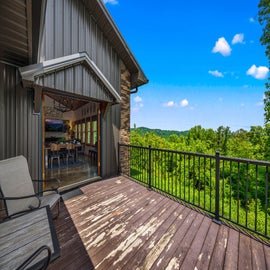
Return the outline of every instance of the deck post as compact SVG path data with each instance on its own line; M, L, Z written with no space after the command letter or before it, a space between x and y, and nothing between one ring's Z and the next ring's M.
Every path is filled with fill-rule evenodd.
M215 198L215 216L213 220L215 222L219 224L221 224L219 213L220 193L219 195L220 181L220 153L218 152L217 151L215 156L216 158L216 167L215 184L216 186L215 191L216 195Z
M152 152L151 150L152 148L150 144L148 150L149 151L148 156L148 162L149 160L148 165L149 172L148 175L148 189L152 189L151 179L152 177L151 173L152 169L151 158L151 152Z

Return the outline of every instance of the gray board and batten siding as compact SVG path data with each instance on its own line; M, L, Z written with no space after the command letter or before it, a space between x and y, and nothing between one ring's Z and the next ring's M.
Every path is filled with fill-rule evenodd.
M38 43L34 36L32 36L32 29L31 25L39 25L40 18L34 17L32 13L37 14L41 12L31 10L30 1L26 0L8 1L0 0L0 128L0 160L19 155L23 155L27 157L29 164L29 170L34 179L41 176L40 141L40 116L33 113L33 98L34 94L32 90L24 89L22 85L18 67L24 66L32 63L33 44ZM42 1L38 0L34 2L36 8L40 7Z
M40 159L41 146L40 143L40 116L36 114L33 114L33 91L25 89L23 89L20 78L19 72L17 68L6 64L0 63L0 140L0 160L19 155L23 155L28 158L29 168L32 177L36 179L40 177L41 166Z

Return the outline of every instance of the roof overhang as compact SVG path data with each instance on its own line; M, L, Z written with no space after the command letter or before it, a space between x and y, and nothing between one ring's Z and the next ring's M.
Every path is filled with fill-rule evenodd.
M37 59L38 46L41 34L40 32L43 31L44 18L46 10L46 0L17 0L16 3L8 1L0 1L0 15L2 24L0 34L0 61L22 66L33 63L36 63ZM85 5L87 9L93 17L104 34L131 74L131 90L144 84L148 83L148 80L124 39L109 13L103 2L99 0L81 0Z
M97 23L109 41L124 63L131 74L131 90L147 83L148 83L148 80L124 39L109 13L104 4L103 1L93 0L82 0L95 19Z
M81 52L74 54L54 59L45 61L40 63L23 67L19 69L24 85L28 87L33 87L38 83L39 77L45 76L52 73L77 65L83 64L92 71L95 75L114 98L116 103L121 103L121 97L105 76L97 66L90 58L86 52Z

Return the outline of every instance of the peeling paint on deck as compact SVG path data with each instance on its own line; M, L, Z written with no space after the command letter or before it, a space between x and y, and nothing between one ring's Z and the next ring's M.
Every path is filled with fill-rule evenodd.
M157 259L166 246L174 235L176 229L175 225L172 225L169 229L161 238L155 246L148 254L145 259L143 265L140 267L136 269L138 269L142 270L143 269L150 269L153 264Z
M180 261L179 258L177 258L175 257L171 259L167 267L166 266L166 270L179 269L180 266L179 261Z

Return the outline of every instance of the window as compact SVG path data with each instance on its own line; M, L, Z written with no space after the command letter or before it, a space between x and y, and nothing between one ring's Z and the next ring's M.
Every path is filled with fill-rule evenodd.
M80 140L81 140L81 123L78 123L77 127L77 131L76 138Z
M97 116L94 116L86 119L82 119L78 121L76 121L75 126L75 135L77 139L81 140L82 143L91 144L89 145L94 145L97 143L98 139L98 127Z
M85 124L84 120L82 124L81 137L81 142L84 143L85 143L85 130L86 132L85 128Z
M87 132L86 130L87 134L86 139L86 143L89 144L91 143L91 121L89 118L87 121Z
M98 127L97 123L97 119L94 119L92 122L92 135L91 133L92 137L91 135L92 140L92 144L94 145L96 144L98 140L98 136L97 127Z

